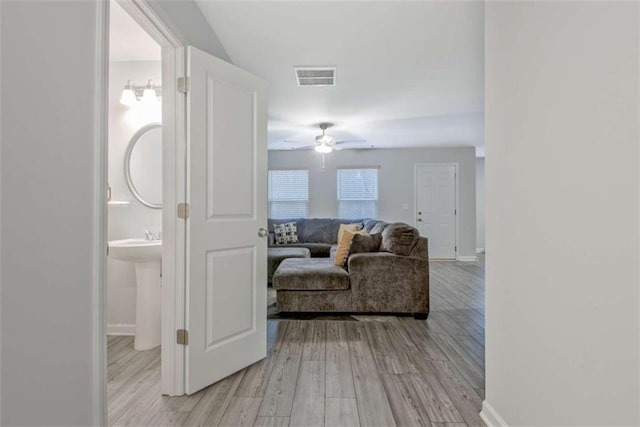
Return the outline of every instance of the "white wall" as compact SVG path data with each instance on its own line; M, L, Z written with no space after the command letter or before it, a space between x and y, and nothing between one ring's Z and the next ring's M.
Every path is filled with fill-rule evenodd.
M136 237L144 237L144 231L148 229L154 232L162 231L162 210L148 208L134 198L127 187L124 176L124 155L130 139L139 128L151 122L161 122L161 108L149 109L142 105L131 107L123 106L119 101L122 90L128 79L139 85L146 84L148 79L152 79L156 85L161 86L161 61L118 61L109 63L109 131L108 180L112 190L112 199L131 201L130 205L126 207L109 206L108 211L108 239L112 240ZM108 258L107 281L107 321L109 334L116 331L133 333L135 324L136 282L134 264Z
M96 2L66 2L48 1L4 2L0 3L0 75L2 79L0 91L0 160L0 218L0 284L1 424L6 426L23 425L96 425L101 414L101 398L96 384L103 367L101 362L96 363L94 338L103 340L98 334L96 282L102 271L101 259L107 249L99 244L100 224L95 222L98 212L103 212L99 197L107 198L103 188L98 192L95 143L98 133L96 127L98 90L95 83L98 74L96 47L101 25L96 11L106 5Z
M486 416L499 415L509 425L639 425L639 386L639 198L639 2L486 2L486 193L487 215L486 243L488 254L486 268Z
M269 169L304 168L309 169L310 202L309 217L337 217L337 168L353 166L380 166L379 175L379 218L390 222L399 221L415 225L414 190L414 164L434 162L459 164L459 256L475 256L476 215L475 198L475 149L471 147L455 148L393 149L359 150L344 150L326 155L326 171L322 171L321 155L312 150L296 151L269 151Z
M159 17L160 17L176 36L180 39L182 43L196 47L219 58L228 62L232 62L231 61L224 47L202 13L197 3L193 0L154 0L147 3Z
M483 251L485 248L485 157L476 158L476 249Z

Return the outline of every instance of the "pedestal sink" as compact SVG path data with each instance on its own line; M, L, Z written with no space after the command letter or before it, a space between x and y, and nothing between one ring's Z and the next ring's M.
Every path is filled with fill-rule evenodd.
M136 314L136 328L134 346L135 350L148 350L161 344L161 318L160 314L161 300L161 275L162 241L156 240L134 239L113 240L109 242L109 256L118 260L131 262L135 264L137 287Z

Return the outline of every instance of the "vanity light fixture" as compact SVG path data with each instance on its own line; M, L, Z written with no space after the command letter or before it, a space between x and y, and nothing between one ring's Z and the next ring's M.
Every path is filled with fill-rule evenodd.
M120 103L127 106L133 106L137 100L136 95L134 91L134 87L131 80L128 81L123 90L120 99Z
M154 85L153 80L149 80L146 86L137 86L133 85L132 81L129 79L121 94L120 103L130 107L136 104L137 101L141 101L147 104L153 104L157 102L161 96L162 88Z
M151 104L157 102L158 100L152 80L148 80L148 82L143 92L142 101L143 102L149 104Z

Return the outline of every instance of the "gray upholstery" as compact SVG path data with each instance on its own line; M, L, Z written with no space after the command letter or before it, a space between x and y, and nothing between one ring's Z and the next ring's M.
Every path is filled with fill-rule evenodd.
M355 254L349 257L348 263L352 296L352 310L356 312L429 313L429 266L428 259L399 256L383 252L376 253L365 253Z
M396 255L408 256L417 242L419 237L419 233L417 229L405 223L394 223L387 226L382 233L382 241L380 249L382 251L390 252Z
M416 229L406 224L388 224L381 221L366 219L364 223L365 230L368 226L371 231L378 230L383 234L377 237L383 240L386 233L388 248L404 253L408 256L385 252L354 253L349 256L346 270L333 264L336 244L330 246L331 258L290 259L284 260L274 275L274 286L277 290L277 307L280 312L341 312L429 314L429 280L428 239L419 236ZM340 222L326 223L327 229L335 227L336 236ZM314 229L322 222L318 220L311 223L310 230ZM308 237L313 235L314 231L309 231ZM340 223L357 222L346 220ZM310 223L304 223L306 228Z
M293 258L286 259L281 263L273 277L273 285L276 290L345 290L349 288L349 275L345 269L334 264L332 259L328 258L312 258L306 259Z
M301 247L294 247L288 246L286 247L269 247L267 253L267 262L268 284L272 283L273 275L282 261L288 258L310 258L310 253L309 249Z
M378 252L381 244L382 238L382 234L362 235L357 235L357 234L353 236L351 244L349 248L349 255L357 253L374 252Z
M330 250L332 245L329 243L295 243L297 244L277 245L271 247L274 248L305 248L309 250L311 257L325 257L325 258L330 256Z
M312 257L331 257L330 251L331 245L337 243L337 235L340 224L350 224L354 223L363 224L365 221L374 225L379 221L370 219L346 219L324 218L292 218L288 219L268 219L268 228L270 235L269 241L270 247L304 247L309 249ZM275 224L281 224L295 221L299 243L283 245L274 245L272 237Z
M351 291L347 290L313 291L293 291L279 290L276 295L278 312L350 312L352 305Z

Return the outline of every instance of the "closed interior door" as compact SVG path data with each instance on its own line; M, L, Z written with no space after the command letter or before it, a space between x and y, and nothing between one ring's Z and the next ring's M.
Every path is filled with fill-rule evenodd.
M186 392L191 394L265 357L266 353L266 225L266 175L266 112L265 85L263 81L236 67L194 48L188 48L188 72L191 86L187 95L188 140L189 144L188 187L190 210L188 222L187 287L187 324L189 339L186 349Z
M456 259L456 217L457 213L456 202L456 167L452 165L416 165L416 226L422 236L428 238L429 244L429 257L436 259Z

